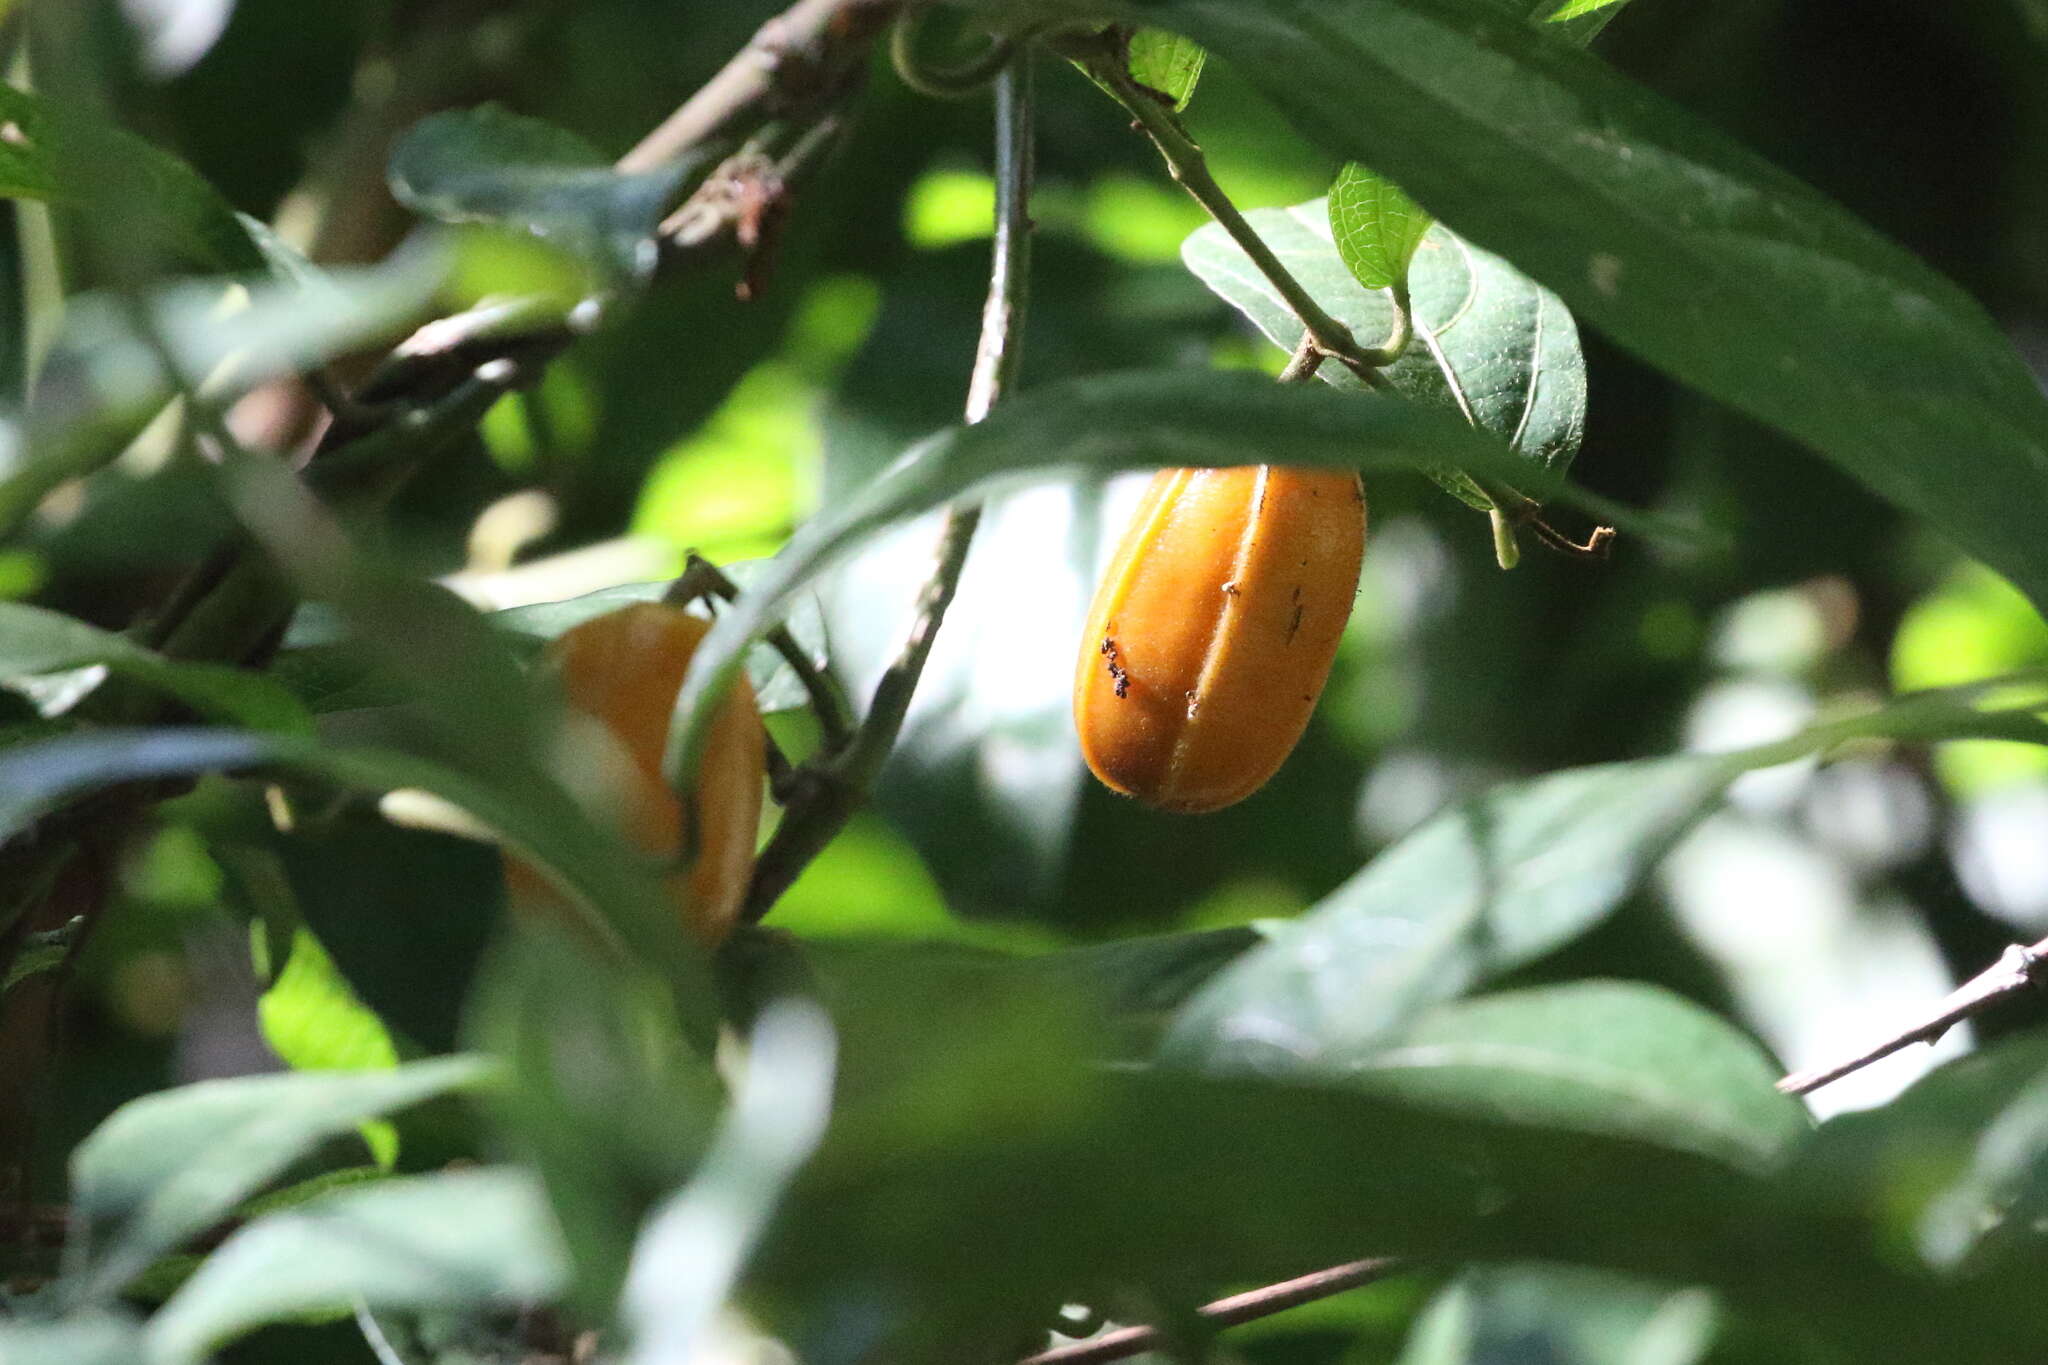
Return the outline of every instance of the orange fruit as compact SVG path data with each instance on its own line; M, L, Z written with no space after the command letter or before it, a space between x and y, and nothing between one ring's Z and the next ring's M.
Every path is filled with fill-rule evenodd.
M660 770L672 712L684 675L710 623L673 604L640 602L579 623L551 642L543 657L572 713L595 723L578 753L586 759L566 782L592 814L617 825L635 848L670 864L692 849L688 865L668 878L669 895L683 921L708 946L716 946L731 931L744 902L753 870L765 771L765 734L749 682L742 675L717 709L687 805L666 784ZM515 903L559 900L536 871L508 859L508 883Z
M1367 524L1362 485L1355 472L1255 466L1223 469L1165 469L1154 476L1098 588L1076 671L1073 711L1084 757L1101 782L1148 805L1180 812L1211 812L1243 799L1269 780L1298 742L1326 680L1355 595Z

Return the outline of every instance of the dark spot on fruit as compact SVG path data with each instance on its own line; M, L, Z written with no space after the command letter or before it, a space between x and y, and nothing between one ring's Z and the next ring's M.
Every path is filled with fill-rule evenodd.
M1111 637L1105 636L1098 647L1098 652L1105 657L1109 674L1112 678L1114 695L1120 699L1126 698L1129 687L1129 674L1119 661L1117 646Z

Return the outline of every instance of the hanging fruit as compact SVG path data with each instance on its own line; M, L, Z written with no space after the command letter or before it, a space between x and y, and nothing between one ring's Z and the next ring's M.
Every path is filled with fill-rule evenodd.
M571 712L598 725L585 748L599 760L568 775L568 786L594 817L615 824L638 850L670 864L692 849L685 868L668 876L669 897L685 923L709 947L722 941L736 921L751 879L762 803L766 739L751 687L742 676L715 715L687 804L665 784L660 769L672 711L687 668L710 624L676 605L640 602L579 623L551 642L543 656ZM553 903L559 897L537 872L516 860L507 860L508 884L514 903Z
M1083 754L1094 774L1110 788L1161 809L1184 812L1216 811L1248 796L1272 776L1299 740L1326 680L1355 595L1367 524L1362 484L1355 472L1253 465L1233 469L1161 469L1141 501L1097 591L1076 672L1073 707Z

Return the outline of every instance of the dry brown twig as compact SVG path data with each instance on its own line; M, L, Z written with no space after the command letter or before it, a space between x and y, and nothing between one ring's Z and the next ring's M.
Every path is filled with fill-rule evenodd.
M1240 1325L1372 1283L1399 1269L1399 1263L1389 1257L1351 1262L1205 1304L1195 1312L1202 1321L1217 1327ZM1095 1365L1136 1355L1170 1344L1170 1334L1156 1327L1138 1326L1115 1329L1094 1337L1043 1351L1019 1361L1016 1365Z
M1943 998L1933 1009L1910 1025L1849 1058L1829 1066L1791 1073L1777 1083L1778 1091L1803 1096L1917 1042L1934 1043L1952 1027L2048 982L2048 938L2029 946L2012 945L1997 962Z

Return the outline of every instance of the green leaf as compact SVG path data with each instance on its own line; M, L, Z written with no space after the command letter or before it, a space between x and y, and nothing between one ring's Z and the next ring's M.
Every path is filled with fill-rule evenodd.
M1486 1365L1490 1362L1531 1360L1569 1362L1573 1365L1695 1365L1713 1344L1718 1314L1713 1296L1698 1287L1673 1288L1622 1275L1563 1266L1513 1265L1469 1268L1435 1298L1417 1322L1397 1365Z
M1530 18L1536 18L1580 47L1588 46L1619 13L1628 0L1567 0L1551 9L1554 0L1538 0L1530 9Z
M387 1027L414 1049L436 1054L456 1049L462 1014L481 958L507 922L501 851L470 838L395 825L370 808L345 812L269 841L302 921L312 933L307 977L294 981L291 1016L304 1026L306 1052L279 1054L299 1067L346 1066L345 1054L322 1060L327 1048L366 1049L366 1063L390 1048ZM296 949L277 986L284 987L302 962Z
M1099 1001L1107 1016L1170 1010L1230 961L1261 941L1250 927L1237 926L1220 929L1135 937L1027 958L1020 968L1028 977L1041 974L1060 989L1075 989Z
M674 997L643 963L599 959L585 943L550 926L537 926L504 944L480 978L469 1019L472 1042L503 1060L514 1081L492 1095L501 1132L539 1170L569 1255L571 1301L593 1318L613 1311L631 1259L636 1231L653 1205L688 1179L710 1142L724 1096L707 1054L691 1050L678 1027Z
M478 1058L460 1057L423 1062L387 1072L274 1075L198 1083L134 1100L115 1112L78 1147L72 1158L73 1209L81 1222L73 1291L80 1302L113 1298L154 1260L219 1220L320 1143L352 1130L359 1123L455 1090L475 1088L491 1074Z
M2004 1339L1953 1344L1947 1324L1984 1298L1882 1258L1860 1237L1849 1205L1792 1204L1767 1183L1693 1154L1606 1135L1471 1117L1381 1096L1162 1073L1071 1074L1065 1094L1014 1093L974 1066L957 1039L950 1063L894 1102L917 1116L938 1110L955 1091L975 1087L981 1108L936 1132L908 1121L885 1131L843 1116L803 1176L755 1281L761 1292L807 1303L864 1290L878 1358L912 1362L958 1359L962 1343L1031 1329L1055 1294L1098 1295L1136 1278L1187 1307L1230 1283L1261 1283L1372 1251L1433 1262L1548 1259L1714 1288L1740 1305L1837 1344L1843 1359L1889 1359L1928 1349L1945 1361L1999 1362L2041 1327L2004 1319L1988 1330ZM972 1243L1005 1267L1001 1277L959 1263L958 1247ZM848 1054L873 1043L848 1033ZM800 1354L827 1338L790 1342Z
M1687 755L1574 769L1498 787L1440 813L1389 849L1298 919L1265 927L1268 942L1234 961L1184 1007L1166 1041L1165 1055L1178 1061L1285 1074L1344 1075L1415 1013L1549 952L1611 914L1676 839L1719 798L1727 783L1744 771L1784 763L1856 739L1937 740L1993 737L2048 745L2048 725L2032 712L2041 706L2038 687L2009 710L1978 710L1974 704L2011 684L1994 683L1906 697L1776 743L1724 755Z
M421 314L442 271L433 253L407 252L376 268L328 273L319 286L277 280L246 286L225 279L178 283L153 292L146 306L183 376L202 385L211 402L226 402L269 380L312 367L332 356L393 336ZM113 459L174 396L174 383L154 349L137 334L132 309L118 297L88 296L67 301L63 325L37 379L22 429L13 445L0 445L0 541L12 537L43 495L67 479L84 476Z
M1919 1246L1929 1262L1949 1268L1962 1264L1967 1257L2035 1240L2048 1209L2048 1071L2026 1084L1981 1132L1966 1170L1926 1208L1919 1227Z
M1558 1128L1627 1136L1761 1170L1769 1168L1811 1130L1803 1104L1774 1089L1779 1071L1752 1040L1727 1022L1659 988L1631 983L1591 981L1482 997L1428 1009L1391 1040L1351 1062L1351 1073L1364 1088L1467 1112Z
M1969 1270L1989 1252L2024 1248L2039 1237L2031 1225L2043 1204L2044 1086L2048 1086L2048 1041L2023 1035L2002 1040L1933 1070L1883 1107L1838 1115L1823 1124L1816 1138L1778 1178L1788 1198L1810 1201L1857 1200L1873 1211L1885 1240L1955 1274Z
M1257 461L1357 468L1369 473L1449 465L1533 487L1567 500L1583 499L1549 471L1523 461L1494 439L1431 407L1367 392L1338 394L1324 388L1282 386L1252 374L1170 371L1121 374L1047 386L1006 403L981 424L947 429L919 444L856 493L805 525L705 639L678 702L679 729L671 736L670 767L689 746L675 742L709 714L705 699L724 694L745 651L780 614L792 596L859 539L896 520L950 501L972 490L992 491L1052 474L1167 466L1223 467ZM1614 506L1601 503L1601 514L1613 520Z
M40 974L57 969L71 957L86 926L84 916L75 916L63 924L49 930L29 932L24 934L0 984L0 997L4 997L23 981Z
M292 1068L303 1071L390 1070L398 1064L397 1051L381 1020L358 1000L314 935L301 929L294 935L290 955L277 978L258 1000L258 1017L265 1041Z
M137 136L10 85L0 84L0 119L13 133L0 142L0 197L34 199L75 209L103 223L120 223L126 231L159 235L191 264L232 274L261 271L264 259L237 216L220 194L187 164Z
M1137 937L1034 954L982 948L971 942L920 938L907 944L812 939L803 942L804 961L831 994L881 964L884 970L911 954L929 954L965 977L979 975L990 991L1080 1001L1109 1030L1097 1035L1104 1055L1137 1060L1151 1057L1159 1030L1175 1008L1236 957L1262 941L1251 927L1239 927ZM754 939L753 946L764 954L774 949L775 939Z
M829 1020L815 1003L793 998L770 1003L754 1022L744 1073L735 1085L732 1104L709 1151L688 1184L652 1213L637 1243L624 1289L623 1312L632 1326L633 1350L627 1361L642 1365L666 1365L705 1358L707 1337L790 1182L821 1141L832 1112L837 1042Z
M13 836L45 811L73 795L125 781L235 769L259 765L271 754L272 738L252 732L194 728L68 734L0 749L0 840Z
M673 913L654 870L614 832L597 826L559 786L539 776L513 790L455 767L394 749L356 745L322 745L288 736L193 727L152 730L105 729L0 749L0 839L5 839L44 811L81 792L129 780L277 767L373 794L414 787L432 793L468 812L536 867L550 873L582 913L576 921L591 934L591 941L668 968L695 1037L709 1035L708 993L692 984L696 960L674 929Z
M492 222L528 231L583 259L608 276L641 276L652 270L656 255L655 232L664 216L674 207L687 180L710 162L709 150L655 171L631 174L614 171L601 153L568 130L489 105L432 115L413 125L392 151L388 178L395 197L419 213L448 222Z
M536 639L552 639L576 624L633 602L660 600L671 585L665 581L622 585L568 599L493 612L489 620L496 627ZM798 709L808 704L808 695L781 655L764 648L755 650L748 661L750 680L755 690L757 706L767 714ZM798 600L784 625L820 668L828 662L826 623L818 601L808 597ZM743 591L767 568L768 560L753 560L721 565L721 569ZM722 603L713 610L714 615L726 609Z
M168 660L124 638L57 612L18 603L0 603L0 684L97 665L178 698L206 717L251 728L310 735L313 723L305 708L283 686L259 674L224 666Z
M96 1313L70 1316L60 1320L39 1321L25 1316L0 1318L0 1363L15 1365L134 1365L141 1342L137 1328L125 1317Z
M1709 1288L1765 1328L1832 1343L1840 1360L1898 1359L1914 1349L1977 1365L2025 1358L2048 1324L2029 1277L1961 1283L1912 1264L1873 1220L1889 1189L1820 1179L1811 1138L1776 1175L1638 1137L1292 1078L1277 1082L1101 1064L1101 1022L1072 988L901 949L878 952L826 986L842 1044L838 1106L824 1144L799 1176L748 1281L762 1303L860 1303L869 1355L911 1365L1017 1350L1017 1333L1040 1331L1056 1294L1094 1303L1130 1284L1149 1284L1162 1313L1370 1252L1434 1264L1542 1259ZM782 1322L792 1351L809 1359L844 1337L845 1318L830 1313ZM1954 1342L1952 1325L1982 1312L1987 1337Z
M1344 1075L1417 1011L1535 958L1576 936L1612 911L1721 790L1731 775L1721 760L1690 756L1573 770L1492 791L1432 818L1297 920L1267 927L1268 943L1231 964L1184 1007L1165 1044L1165 1056L1176 1061L1284 1074Z
M1547 16L1545 22L1560 23L1598 12L1618 10L1627 0L1566 0Z
M1384 289L1406 279L1411 260L1434 220L1393 182L1354 161L1342 167L1328 195L1328 211L1333 240L1341 258L1359 284L1368 289Z
M283 649L269 671L314 714L403 704L410 696L398 680L380 674L366 653L349 641L340 618L322 603L302 605L294 618ZM562 600L503 609L487 614L489 624L513 637L515 649L528 656L537 655L537 646L580 623L632 603L662 600L671 585L666 581L623 584ZM750 653L748 669L758 708L766 715L806 708L809 695L780 654L764 647ZM821 668L828 662L827 634L820 604L812 597L799 598L785 625ZM748 561L720 566L742 588L766 566L767 561Z
M1199 45L1171 31L1153 28L1139 28L1132 32L1128 41L1128 71L1140 85L1167 96L1176 112L1184 110L1190 101L1201 74L1206 55Z
M1173 0L1123 5L1074 2L1033 6L1048 17L1108 13L1184 32L1241 72L1326 151L1373 166L1476 241L1557 292L1578 317L1676 378L1797 438L2019 585L2037 604L2048 603L2048 555L2042 555L2037 509L2048 504L2048 407L2031 372L1984 310L1964 292L1848 213L1687 112L1540 29L1502 23L1499 9L1481 0Z
M567 1276L560 1241L537 1181L518 1168L492 1167L385 1181L336 1192L257 1219L228 1237L151 1322L146 1335L148 1365L197 1365L222 1345L257 1326L320 1310L345 1310L360 1303L373 1310L413 1311L434 1308L510 1310L546 1302L559 1292Z
M1464 420L1500 438L1530 462L1555 471L1567 468L1583 437L1587 381L1576 326L1561 301L1498 257L1475 248L1441 225L1429 228L1408 272L1416 336L1407 353L1381 372L1398 392L1421 402L1454 410ZM1360 285L1332 237L1333 211L1318 200L1284 209L1254 210L1245 217L1318 302L1365 342L1388 336L1394 321L1389 295ZM1185 261L1201 280L1241 311L1281 348L1290 352L1300 339L1300 321L1222 228L1211 223L1190 235L1182 250ZM1363 382L1341 365L1326 362L1317 373L1338 388L1363 391ZM1509 483L1528 482L1526 470ZM1467 499L1489 505L1475 492Z

